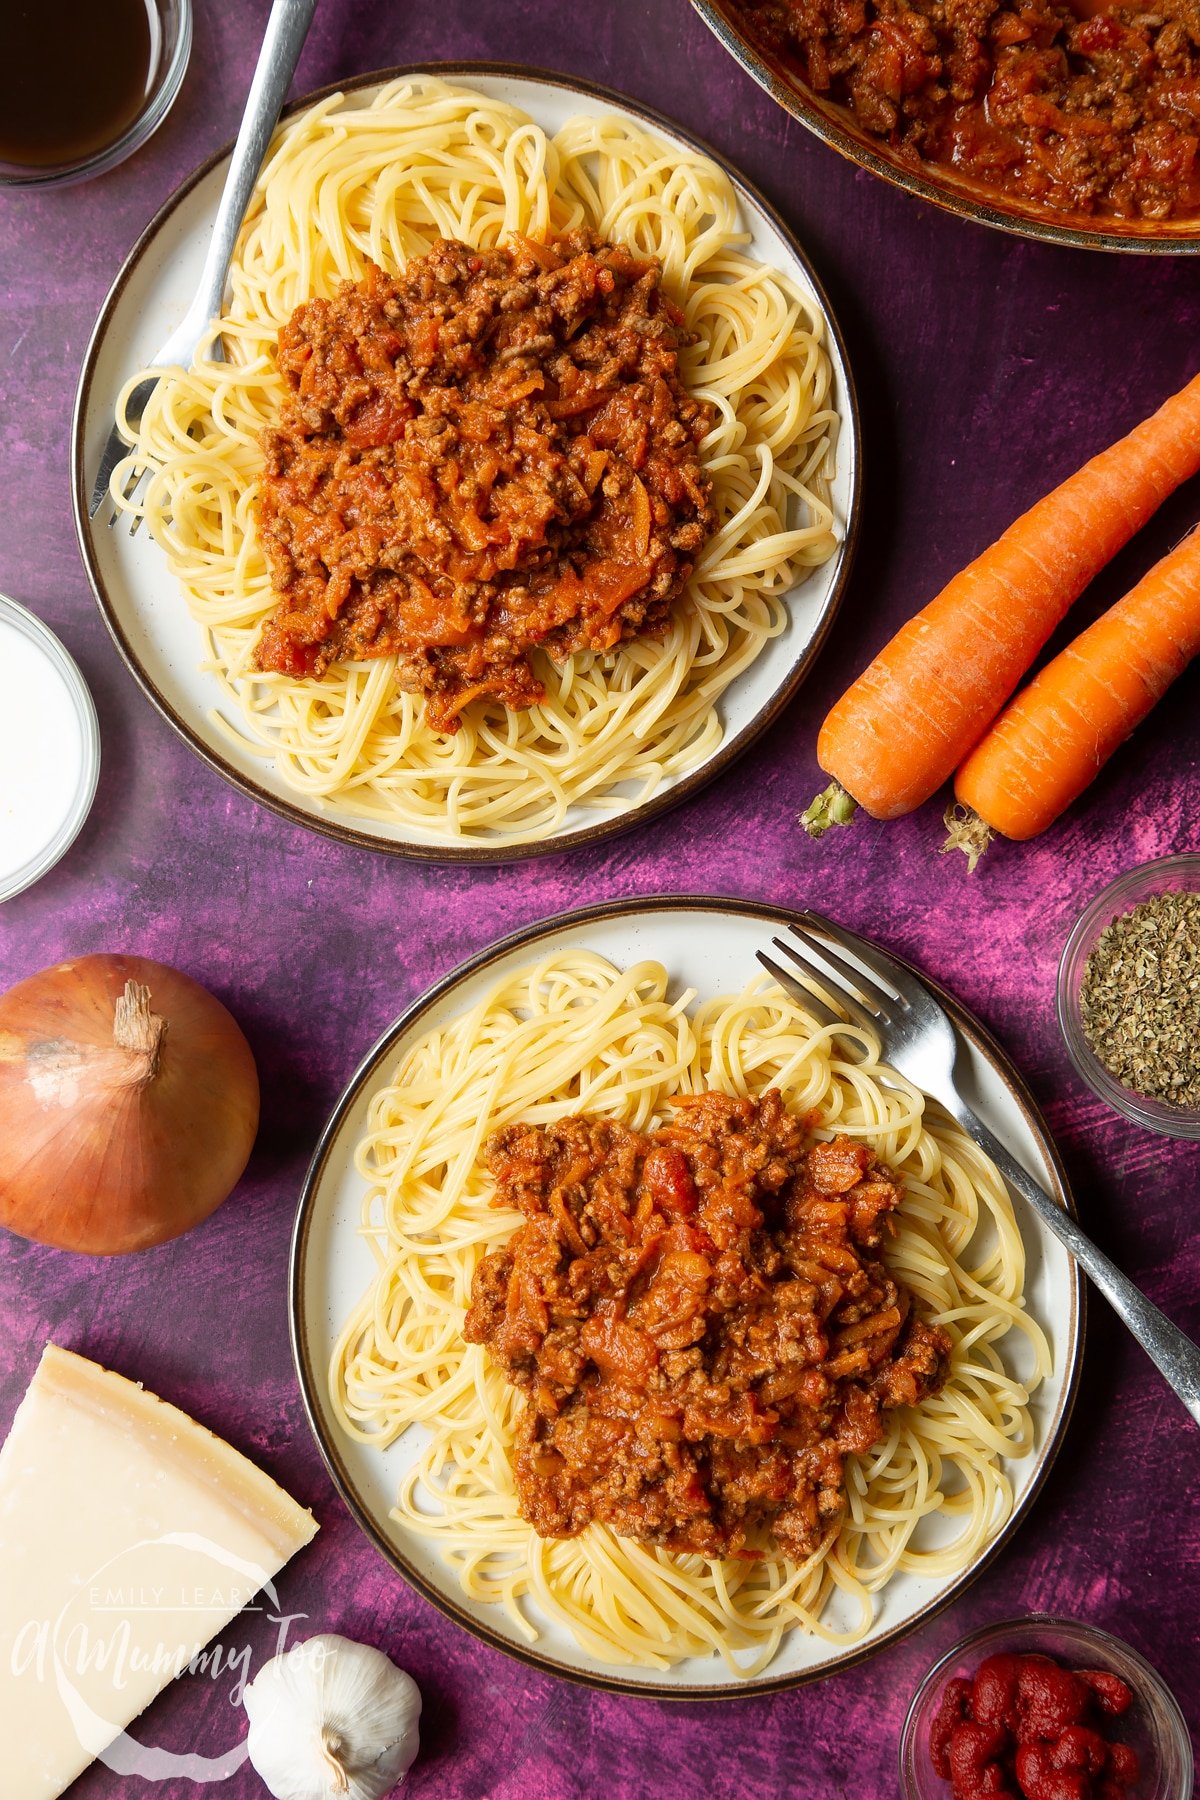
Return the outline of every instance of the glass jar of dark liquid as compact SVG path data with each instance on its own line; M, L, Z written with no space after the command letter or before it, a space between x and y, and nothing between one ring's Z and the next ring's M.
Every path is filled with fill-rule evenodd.
M0 186L36 186L80 180L113 166L143 143L166 115L182 81L191 44L191 0L52 0L0 0Z

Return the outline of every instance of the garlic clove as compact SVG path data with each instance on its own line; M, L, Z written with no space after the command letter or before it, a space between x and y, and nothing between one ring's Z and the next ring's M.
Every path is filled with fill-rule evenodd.
M276 1800L381 1800L407 1771L419 1749L420 1692L412 1678L378 1649L332 1634L322 1634L298 1644L266 1664L246 1690L243 1701L250 1723L248 1750L252 1764Z

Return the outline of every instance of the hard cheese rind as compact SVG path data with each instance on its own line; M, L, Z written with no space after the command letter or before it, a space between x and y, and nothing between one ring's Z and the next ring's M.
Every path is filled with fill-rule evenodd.
M24 1800L54 1800L317 1531L316 1520L243 1456L178 1410L125 1379L73 1353L48 1345L0 1454L0 1741L4 1747L2 1790Z

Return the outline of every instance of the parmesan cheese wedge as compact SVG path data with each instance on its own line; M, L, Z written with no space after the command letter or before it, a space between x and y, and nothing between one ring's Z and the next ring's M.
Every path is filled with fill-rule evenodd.
M124 1730L316 1533L316 1520L243 1456L180 1411L116 1374L52 1344L48 1345L0 1453L0 1736L3 1792L23 1800L54 1800L101 1752L110 1751L110 1765L131 1775L150 1774L155 1758L167 1755L121 1738ZM242 1753L231 1729L231 1753Z

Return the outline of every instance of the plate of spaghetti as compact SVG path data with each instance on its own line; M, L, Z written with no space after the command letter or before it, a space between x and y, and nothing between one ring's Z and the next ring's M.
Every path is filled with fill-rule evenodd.
M831 1032L757 970L754 954L790 916L754 903L671 896L600 905L529 928L468 962L408 1009L362 1061L320 1139L300 1201L290 1266L293 1347L309 1420L336 1485L357 1522L395 1569L452 1619L499 1648L549 1672L614 1690L672 1698L713 1698L791 1686L856 1662L926 1618L979 1573L1027 1513L1055 1454L1071 1410L1082 1342L1083 1290L1066 1254L960 1128L881 1062L869 1033ZM1019 1076L978 1023L942 992L963 1040L973 1105L1066 1207L1071 1203L1055 1149Z
M83 556L106 624L143 689L195 751L244 792L302 824L374 849L441 860L504 860L590 841L649 818L716 775L776 717L806 675L833 620L853 549L860 486L855 401L841 337L815 273L782 221L744 181L668 120L587 84L481 64L377 74L298 103L279 128L238 239L225 314L192 365L160 379L135 434L125 421L125 399L193 292L227 160L218 155L173 197L137 244L105 303L84 363L73 432L74 507ZM115 417L132 443L112 482L117 530L87 519L87 479Z

